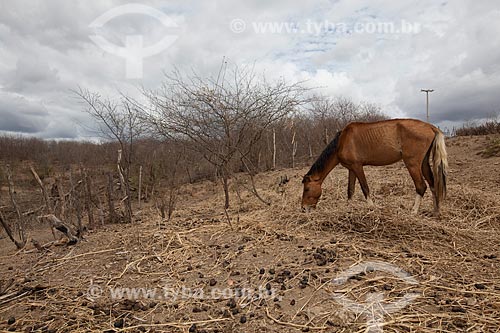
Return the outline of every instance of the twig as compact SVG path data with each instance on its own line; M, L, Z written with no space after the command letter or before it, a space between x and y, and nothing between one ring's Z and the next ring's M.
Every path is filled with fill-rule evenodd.
M266 315L272 320L276 323L281 325L288 326L296 328L306 329L313 330L324 330L328 328L329 327L323 326L313 326L297 324L294 323L281 321L271 316L269 312L268 308L266 308Z
M180 328L193 325L206 324L210 323L226 321L230 320L230 318L215 318L217 319L202 320L198 321L180 322L173 322L154 324L144 324L133 326L131 326L118 330L118 332L123 332L139 328L140 327L173 327Z
M110 252L120 250L123 248L112 248L114 249L109 249L98 251L93 252L89 252L73 256L54 259L55 261L70 260L81 257L98 254Z

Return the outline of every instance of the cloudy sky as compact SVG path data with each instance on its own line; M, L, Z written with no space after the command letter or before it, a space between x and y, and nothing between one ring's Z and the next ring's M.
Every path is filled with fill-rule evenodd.
M112 97L118 91L135 94L140 86L154 88L161 82L163 73L176 67L182 70L193 70L208 76L218 70L223 57L238 65L255 64L256 70L270 78L285 77L289 82L307 80L306 84L325 95L350 97L355 100L378 103L389 116L425 119L425 96L419 89L426 88L436 89L431 95L431 121L444 127L490 117L500 111L500 5L498 0L411 1L399 0L369 0L305 1L301 0L195 1L186 0L131 2L112 0L87 1L45 0L1 0L0 5L0 133L24 134L47 138L82 139L92 135L87 128L92 126L80 102L71 91L80 86Z

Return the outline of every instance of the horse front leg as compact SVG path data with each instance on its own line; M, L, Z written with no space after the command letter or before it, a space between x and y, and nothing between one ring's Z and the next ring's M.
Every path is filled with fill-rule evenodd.
M355 192L355 189L356 175L353 170L349 169L348 184L348 200L351 200Z
M364 172L363 167L362 165L357 165L352 167L352 169L355 175L359 181L361 188L367 202L370 207L374 207L374 203L370 197L370 193L369 189Z

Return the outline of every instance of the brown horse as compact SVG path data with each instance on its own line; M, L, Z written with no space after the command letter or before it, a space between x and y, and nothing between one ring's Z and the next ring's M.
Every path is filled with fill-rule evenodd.
M388 165L403 160L414 182L417 193L412 213L417 215L421 200L427 188L424 178L428 183L432 191L434 203L434 215L439 217L440 205L446 194L447 156L443 133L436 127L428 123L412 119L395 119L368 123L357 122L348 124L342 131L338 132L333 140L323 151L303 179L302 209L315 208L322 191L321 186L325 178L336 165L340 163L349 170L348 188L348 199L351 199L354 193L356 177L358 179L365 197L369 205L373 205L363 168L364 164L377 166ZM433 166L432 170L429 161L432 156Z

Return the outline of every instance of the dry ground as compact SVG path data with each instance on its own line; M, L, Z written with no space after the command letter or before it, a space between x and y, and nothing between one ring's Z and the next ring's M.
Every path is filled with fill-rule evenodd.
M184 187L173 220L162 221L152 208L142 211L142 222L131 225L112 225L87 234L84 241L73 247L52 247L44 253L29 248L18 253L7 239L0 240L0 330L56 332L86 331L169 332L293 332L299 331L340 332L365 332L370 311L377 314L377 304L392 312L383 316L383 331L388 332L500 332L500 157L482 158L477 155L489 137L448 139L450 169L448 195L441 221L431 217L432 203L428 192L418 217L409 214L414 197L413 184L403 165L399 163L388 167L367 168L367 176L377 207L370 210L363 201L358 184L355 201L346 201L347 170L336 168L324 186L324 195L316 211L305 215L298 210L302 176L307 168L278 171L257 176L258 186L262 195L273 203L267 207L240 186L240 200L233 195L232 230L221 208L222 197L212 183L207 182ZM137 296L120 299L116 293L119 287L150 288L149 298L139 290ZM340 295L360 304L367 304L377 295L385 300L360 309L340 304ZM350 278L337 284L331 281L352 267L364 267L364 272L350 272ZM286 173L291 181L278 191L276 182ZM388 304L407 305L402 309L389 309ZM39 231L33 236L42 240L48 233ZM409 295L418 296L404 304L400 303Z

